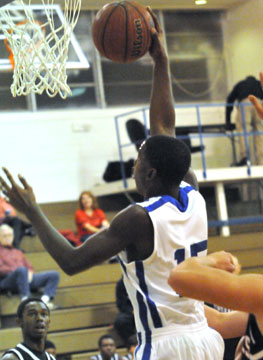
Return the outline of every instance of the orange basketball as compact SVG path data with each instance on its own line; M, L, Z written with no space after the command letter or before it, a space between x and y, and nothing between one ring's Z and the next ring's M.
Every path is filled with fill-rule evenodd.
M92 27L92 33L93 41L100 54L113 61L119 63L128 63L136 60L143 56L148 51L151 44L151 34L150 30L154 25L152 18L150 14L145 7L135 2L129 1L121 1L107 4L99 10L94 20Z

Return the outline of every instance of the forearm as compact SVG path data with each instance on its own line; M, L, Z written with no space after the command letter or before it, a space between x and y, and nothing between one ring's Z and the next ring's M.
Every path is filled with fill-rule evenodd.
M175 136L175 116L174 103L172 94L172 90L169 72L169 62L167 56L163 54L155 60L153 72L153 83L151 96L150 109L150 127L151 135L155 135L162 134L166 135Z
M238 311L224 312L220 312L210 307L205 305L205 313L209 326L219 332L224 339L244 336L246 328L248 319L248 313Z
M69 243L53 226L49 221L40 208L37 204L28 208L25 214L32 224L36 230L38 234L41 241L45 248L58 264L66 273L70 263L72 260L72 256L74 252L74 249Z
M182 263L171 271L168 281L169 285L179 294L184 297L188 297L214 304L215 303L221 306L230 307L222 291L220 295L220 292L227 284L227 280L224 280L224 273L228 273L221 270L209 266L203 266L198 263L197 258L190 258L185 261L185 264Z

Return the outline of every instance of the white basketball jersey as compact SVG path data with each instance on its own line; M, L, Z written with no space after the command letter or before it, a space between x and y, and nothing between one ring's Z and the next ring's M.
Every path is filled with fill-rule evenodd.
M179 189L179 201L168 195L153 198L138 204L147 211L152 221L154 232L154 250L150 257L142 261L128 262L125 250L118 255L124 274L124 281L128 294L133 306L137 333L150 334L154 329L178 325L194 326L198 323L206 321L202 302L182 297L173 290L167 283L170 271L179 263L185 259L194 256L207 255L207 217L205 201L199 192L183 181Z

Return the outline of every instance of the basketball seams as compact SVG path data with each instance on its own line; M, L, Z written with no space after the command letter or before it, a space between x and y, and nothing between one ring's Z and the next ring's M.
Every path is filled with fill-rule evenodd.
M143 20L145 25L146 29L148 29L148 25L147 21L146 21L144 16L140 10L130 2L128 1L125 2L130 5L130 6L136 10ZM149 31L146 31L147 35L147 40L146 44L148 44L150 39L149 40L150 35Z
M126 6L123 6L121 2L120 5L123 9L125 14L125 23L126 27L125 25L126 39L125 44L124 59L123 59L125 63L127 61L128 49L129 32L128 31L128 15Z
M105 34L107 29L106 29L110 19L113 14L118 8L120 4L121 3L113 3L112 6L114 6L114 7L110 13L109 14L105 22L102 34L102 39L101 43L103 51L105 55L106 57L107 55L105 49L104 42Z

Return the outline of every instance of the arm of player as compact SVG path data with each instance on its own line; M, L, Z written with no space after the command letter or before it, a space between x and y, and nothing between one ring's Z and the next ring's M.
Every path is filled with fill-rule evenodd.
M150 50L150 54L152 57L154 62L152 90L150 104L150 135L165 135L175 137L175 119L176 119L170 74L169 73L169 62L168 57L162 43L162 31L157 19L157 18L148 6L148 11L150 12L155 24L155 28L152 29L152 44ZM197 189L199 188L197 179L193 171L190 168L184 180L193 186Z
M236 268L235 262L230 253L220 252L203 257L195 257L187 259L171 271L168 281L169 285L179 294L182 296L188 297L225 307L230 309L253 313L256 315L262 314L263 310L263 275L251 274L237 275L233 273ZM222 259L217 260L215 254L221 254Z
M260 105L257 99L254 95L249 95L248 97L251 103L252 103L256 110L260 118L263 120L263 99ZM260 79L262 90L263 92L263 74L261 71L260 75Z
M151 14L156 28L152 28L152 44L150 50L150 54L154 62L153 73L153 79L150 106L150 135L162 135L175 136L175 114L169 70L169 64L168 57L162 43L162 31L158 22L157 18L150 8L147 9Z
M224 339L239 337L243 336L245 333L248 320L248 313L244 312L237 311L225 312L220 312L206 305L205 306L205 313L209 326L219 332Z
M109 228L92 236L81 247L73 248L68 242L53 226L49 221L36 202L35 196L32 188L20 174L19 179L22 185L21 187L15 182L12 176L7 169L3 169L10 183L10 185L0 176L0 183L4 194L12 205L19 211L25 214L36 230L42 243L49 253L59 265L67 274L72 275L87 269L108 259L125 249L131 244L135 246L136 242L139 244L144 241L146 236L152 236L152 228L149 218L143 208L137 205L131 206L124 210L115 217L111 223Z

